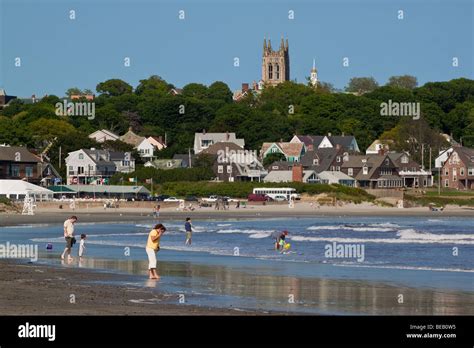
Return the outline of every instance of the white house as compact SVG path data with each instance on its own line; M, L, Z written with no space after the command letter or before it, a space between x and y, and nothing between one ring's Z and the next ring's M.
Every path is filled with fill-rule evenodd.
M119 135L116 134L108 130L104 129L100 130L98 130L90 134L89 135L88 137L94 140L99 143L102 143L106 141L115 141L119 139Z
M212 145L221 142L229 142L234 143L242 148L246 145L244 139L237 139L236 134L227 132L228 133L207 133L204 131L201 133L195 133L194 146L194 154L198 154Z
M311 151L316 149L327 148L335 148L339 146L344 149L353 151L360 152L357 142L354 136L348 136L344 135L338 136L333 136L330 132L327 136L309 135L294 135L290 142L291 143L303 143L305 147L306 151Z
M339 184L352 187L355 186L355 179L342 172L338 171L323 171L318 174L318 178L319 178L321 183L326 184Z
M149 136L151 137L146 138L142 141L140 143L136 148L140 154L141 157L147 159L151 159L156 156L156 152L166 148L166 146L163 141L161 137L155 137Z
M129 152L116 152L104 150L97 150L93 148L91 149L82 149L75 151L69 153L65 160L67 168L67 184L108 184L111 176L118 172L125 173L133 172L135 169L135 160Z
M450 155L453 151L453 147L450 147L450 148L443 150L440 151L438 157L436 157L435 162L435 168L442 168L444 164Z

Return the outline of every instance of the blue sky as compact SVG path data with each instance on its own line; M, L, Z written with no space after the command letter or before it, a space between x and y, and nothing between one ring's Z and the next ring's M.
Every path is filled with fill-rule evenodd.
M290 41L291 78L303 83L315 57L320 80L332 83L338 88L343 88L352 76L374 76L382 85L392 75L411 74L417 76L420 84L430 81L443 81L461 77L474 78L474 0L360 0L356 1L340 0L192 0L0 0L1 39L0 70L0 88L5 88L8 94L22 96L53 94L62 96L67 88L75 86L94 90L97 83L113 78L121 78L136 87L139 80L156 74L179 87L191 82L209 84L217 80L225 81L233 90L239 88L242 83L260 79L263 37L271 38L273 47L278 46L282 35ZM131 67L123 67L124 57L131 57ZM452 67L452 57L459 57L459 68ZM14 67L15 57L21 57L22 67ZM68 14L71 9L76 11L76 20L70 20ZM404 20L397 19L397 10L404 10ZM349 67L342 67L343 56L349 58ZM179 10L185 10L185 20L178 20ZM294 20L288 19L288 10L294 10ZM240 67L234 67L234 57L240 58Z

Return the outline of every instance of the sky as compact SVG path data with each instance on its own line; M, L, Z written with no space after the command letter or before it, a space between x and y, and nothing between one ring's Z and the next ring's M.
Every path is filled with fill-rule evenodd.
M289 39L290 65L290 77L298 82L305 82L315 58L320 80L331 83L337 88L343 89L351 77L372 76L381 84L385 84L390 76L408 74L416 76L420 85L432 81L444 81L461 77L474 78L474 0L237 0L0 0L0 88L4 88L8 94L23 97L49 95L63 96L69 87L95 90L97 84L111 78L121 78L135 87L140 80L156 74L178 87L194 82L208 85L215 81L224 81L233 90L240 88L242 82L258 81L261 77L262 46L264 37L272 39L273 48L278 47L282 36ZM130 57L130 67L123 66L125 57ZM21 58L21 67L15 66L15 58ZM349 58L349 66L343 67L344 57ZM459 65L453 68L453 57L457 57ZM70 10L75 10L75 20L70 19ZM178 17L182 9L185 16L184 20ZM235 58L239 58L239 66L234 66ZM399 10L403 11L403 19L399 19ZM289 18L289 11L293 11L294 19Z

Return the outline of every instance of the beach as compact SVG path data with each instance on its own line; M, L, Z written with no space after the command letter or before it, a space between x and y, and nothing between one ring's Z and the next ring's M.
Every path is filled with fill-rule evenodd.
M424 208L397 209L360 205L315 208L305 203L299 203L292 209L285 205L251 206L245 208L216 211L212 208L204 208L193 211L179 211L172 205L162 207L159 220L152 217L151 206L133 206L104 210L100 206L74 210L40 207L34 216L11 214L0 215L0 243L38 245L38 260L0 260L0 304L6 315L31 314L56 315L60 314L121 315L143 314L158 315L420 315L474 315L474 285L472 279L474 268L474 235L471 230L474 220L470 209L448 208L444 212L433 213ZM79 216L76 233L87 233L87 256L80 262L73 248L74 262L63 263L58 256L64 247L61 224L71 215ZM168 226L158 256L159 281L148 280L146 255L143 249L147 234L158 220ZM365 253L360 260L328 258L324 250L335 243L364 246ZM287 228L292 248L288 254L274 253L271 237L272 232ZM194 230L192 247L184 247L184 219L187 215L192 218ZM453 248L459 249L459 257L450 255ZM71 294L75 296L75 304L69 303ZM46 244L52 244L52 250L45 250Z

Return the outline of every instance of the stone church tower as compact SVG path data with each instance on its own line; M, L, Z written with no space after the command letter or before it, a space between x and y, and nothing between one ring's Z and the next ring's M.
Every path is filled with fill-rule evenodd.
M280 48L276 51L272 50L271 41L264 39L262 65L262 81L265 85L274 86L285 81L290 81L290 70L289 51L288 38L285 43L283 38L281 39Z

